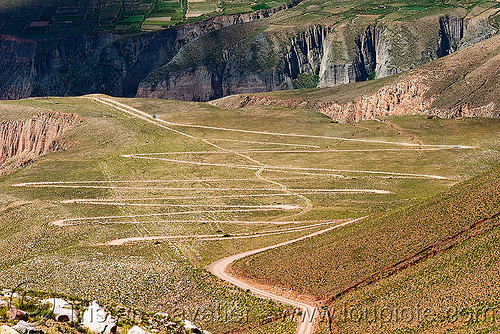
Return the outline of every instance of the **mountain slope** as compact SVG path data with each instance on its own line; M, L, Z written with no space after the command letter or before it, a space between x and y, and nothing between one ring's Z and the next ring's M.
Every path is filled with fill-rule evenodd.
M422 114L447 118L466 116L499 117L500 111L500 36L495 36L489 39L396 77L355 84L329 89L321 89L301 91L279 92L264 94L231 96L210 102L217 106L230 109L254 105L278 105L292 107L309 108L323 113L334 120L341 122L353 122L391 115L415 115Z
M414 205L381 214L358 223L313 239L245 258L236 263L233 268L237 274L264 284L272 284L276 290L290 291L315 297L319 305L325 305L319 331L336 330L341 333L440 333L446 330L461 333L498 330L498 308L500 304L500 293L496 271L500 258L497 250L500 221L500 170L497 159L491 159L493 169L454 186L449 190ZM394 78L327 89L235 96L213 101L216 105L230 107L247 107L251 105L280 105L292 108L316 108L334 103L339 106L351 106L351 118L340 112L329 116L345 117L338 120L348 122L375 118L385 124L396 118L387 115L425 114L446 117L471 116L499 117L500 38L493 38ZM430 130L425 126L413 124L422 135ZM408 101L417 101L415 109L408 109ZM409 130L396 124L395 128L403 134ZM464 131L463 136L473 142L471 132ZM366 91L364 97L352 98ZM395 102L392 106L383 95ZM404 91L405 87L421 88ZM500 134L497 129L492 136Z
M253 10L216 12L215 16L202 16L167 29L142 32L138 34L120 33L116 30L122 19L133 25L135 15L141 23L145 9L139 15L132 10L137 2L89 4L88 13L82 14L86 7L62 6L55 8L63 14L47 16L20 6L17 14L8 13L7 18L0 17L0 69L0 98L5 99L53 95L65 96L92 93L104 93L116 96L153 97L204 101L233 94L300 88L325 87L383 77L402 72L493 36L498 30L498 2L476 1L465 4L459 1L399 2L392 0L382 5L371 0L350 2L340 1L297 0L285 3L278 1L261 3ZM12 25L45 22L58 25L86 22L87 18L97 30L64 28L61 32L52 34L50 29L39 32L15 34L9 30ZM39 16L35 18L21 16L24 12ZM73 16L86 17L83 21L68 18ZM231 1L223 1L228 7Z
M490 37L498 30L489 24L488 19L497 15L498 9L493 7L480 16L467 15L456 8L446 10L440 15L435 13L411 21L391 20L375 15L343 19L331 17L314 24L299 24L286 32L282 31L284 22L289 19L283 13L261 23L260 31L250 26L227 28L221 33L228 36L238 30L241 37L250 31L251 35L217 49L203 47L203 45L217 45L221 38L215 33L208 34L182 47L175 57L143 80L139 86L137 96L158 98L192 100L207 100L228 95L255 92L264 92L297 88L330 87L400 73L446 55ZM298 11L302 4L290 11ZM210 65L215 61L218 66Z
M417 205L408 207L357 223L312 239L264 252L238 261L232 266L237 274L264 284L272 284L279 290L311 295L317 299L319 305L327 305L338 326L345 329L341 333L385 332L389 328L402 330L405 326L432 328L436 322L443 327L463 326L466 315L461 314L462 320L454 324L453 317L442 319L447 308L453 308L456 317L460 308L470 312L477 308L500 305L500 301L496 269L500 258L497 251L500 220L500 168L496 168L457 185L450 190ZM442 314L436 313L431 323L413 320L409 324L392 320L387 324L369 320L372 315L364 314L365 320L358 322L354 319L364 316L359 308L370 309L375 306L379 311L383 308L400 311L403 307L415 312L418 305L432 308L434 312L439 309ZM484 323L472 323L465 321L469 328L480 328ZM479 247L489 242L495 242L484 249ZM342 312L344 306L351 310L348 314ZM474 262L467 256L474 256Z
M114 99L107 96L87 96L78 98L27 99L0 102L0 120L10 121L28 119L43 111L77 114L83 121L64 135L66 141L76 144L66 150L48 153L27 166L0 177L0 286L7 288L15 286L21 281L36 282L34 289L81 296L126 308L136 308L172 314L184 311L191 320L204 310L234 310L235 318L196 318L195 325L220 333L260 324L281 315L284 307L257 298L218 280L203 269L207 264L230 255L298 238L350 218L375 214L387 209L404 208L447 189L453 184L485 170L498 159L500 153L499 120L483 118L452 119L428 119L422 116L409 116L347 124L336 124L322 114L310 110L267 106L256 106L234 110L223 110L206 103L142 99ZM275 333L293 333L297 323L290 321L269 324ZM454 230L450 229L436 232L437 237ZM308 272L306 278L315 278L315 272Z

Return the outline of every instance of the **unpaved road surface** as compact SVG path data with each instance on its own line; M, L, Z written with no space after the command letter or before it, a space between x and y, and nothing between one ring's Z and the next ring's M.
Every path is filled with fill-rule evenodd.
M345 222L307 235L302 237L277 244L266 247L248 251L233 255L219 260L211 264L207 268L208 271L223 280L224 280L245 290L249 290L254 294L269 299L299 308L302 310L303 317L299 321L296 334L311 334L313 333L316 310L316 306L283 297L260 289L247 282L230 275L227 271L228 267L235 261L248 256L293 243L316 236L358 221L364 218L364 217Z

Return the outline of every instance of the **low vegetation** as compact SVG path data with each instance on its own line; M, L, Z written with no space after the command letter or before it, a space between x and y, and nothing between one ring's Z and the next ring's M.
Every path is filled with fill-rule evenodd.
M77 113L84 120L64 136L64 140L78 144L62 152L55 152L39 158L32 164L0 179L1 285L9 287L20 281L31 280L41 285L38 289L56 293L77 295L90 300L97 299L106 304L172 313L185 311L190 318L197 308L209 312L219 307L249 314L249 323L212 321L200 318L196 324L215 333L242 327L250 334L266 329L294 332L294 321L280 322L254 327L250 326L283 314L284 306L257 298L216 279L203 269L206 265L225 256L295 238L321 229L317 224L375 214L384 210L405 208L489 168L498 158L498 119L427 119L422 116L389 118L355 124L335 124L321 114L307 110L267 106L250 107L236 110L224 110L202 103L137 99L115 100L156 116L149 119L180 123L168 126L184 135L133 117L113 107L88 98L51 98L1 102L2 119L9 119L10 110L17 110L19 118L43 110ZM111 240L143 236L175 237L185 235L219 235L214 241L200 238L127 242L120 246L106 245ZM343 229L340 234L363 234L385 218L378 218ZM221 164L255 165L244 156L276 168L267 170L230 168ZM413 144L452 145L444 149L402 146L396 143ZM264 236L260 232L291 229L299 230ZM384 193L354 192L345 189L379 189ZM243 155L225 154L209 143ZM475 146L479 148L458 149L453 145ZM444 179L429 179L423 174L439 176ZM253 234L250 238L236 239L232 237ZM182 160L206 165L185 164ZM209 127L189 127L190 123ZM62 226L51 223L63 219ZM325 282L319 287L326 291ZM435 236L446 235L444 230ZM316 274L306 275L313 280Z
M371 274L384 269L438 241L454 236L457 232L468 229L483 218L496 217L500 211L498 199L500 186L499 168L459 184L446 192L414 206L403 208L377 218L370 219L328 234L284 248L278 248L239 262L235 268L248 273L252 276L298 291L309 294L329 302Z
M340 297L330 308L337 310L336 322L343 333L375 332L390 333L400 332L411 333L420 333L431 329L439 332L450 331L458 333L476 332L498 332L500 302L497 295L498 278L494 271L499 262L498 246L499 240L499 220L495 219L495 229L464 242L415 266L400 272L388 278ZM369 319L365 316L356 322L350 317L354 308L358 310L368 310L372 312ZM383 308L384 319L379 318L376 322L372 321L373 310L377 310L378 316ZM323 328L329 328L326 321Z
M6 305L0 307L0 325L14 326L19 323L19 319L12 319L9 315L9 309L13 308L24 312L23 321L27 322L43 333L92 333L83 323L83 316L91 301L77 297L45 292L31 289L35 286L31 281L24 284L19 285L13 289L3 289L0 295L0 301ZM210 333L196 328L188 328L193 323L186 318L186 314L181 312L174 314L158 313L136 308L124 308L113 303L104 306L103 310L116 320L116 331L121 334L125 334L134 326L138 326L150 332L185 334L192 333ZM71 319L66 321L58 321L53 304L46 302L55 299L66 302ZM189 324L186 329L185 324Z
M93 33L105 31L111 31L121 34L133 34L145 31L164 29L172 26L200 20L218 15L247 13L262 9L269 8L283 4L284 0L274 0L264 1L256 5L249 1L240 1L226 0L220 3L211 0L190 2L186 0L161 0L121 1L110 0L95 4L85 3L65 4L55 0L50 0L40 7L36 1L27 0L14 2L8 1L0 1L0 33L16 35L37 39L64 36L76 33Z

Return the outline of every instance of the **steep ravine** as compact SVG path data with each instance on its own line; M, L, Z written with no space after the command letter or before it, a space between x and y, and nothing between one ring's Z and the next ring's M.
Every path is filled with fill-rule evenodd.
M467 48L418 68L407 72L389 81L376 81L335 88L313 91L309 95L306 91L299 94L291 93L293 97L287 98L289 93L257 94L245 94L229 96L209 102L222 109L233 109L261 105L272 105L290 108L311 109L318 111L339 122L346 123L375 119L381 117L395 115L428 115L432 117L450 118L465 117L500 117L500 97L496 88L500 81L500 34Z
M0 123L0 175L11 172L17 168L25 165L42 155L55 151L65 149L69 144L59 140L60 137L82 121L78 115L53 112L43 112L25 120L13 121L8 121Z
M277 7L246 14L239 14L214 17L198 22L151 33L145 33L125 37L109 33L90 35L73 35L67 37L34 41L7 35L0 35L0 99L18 99L33 96L63 96L93 93L104 93L116 96L134 96L141 81L148 75L162 65L169 62L182 46L210 32L229 26L243 24L272 16L278 12L294 6L301 1L292 0Z

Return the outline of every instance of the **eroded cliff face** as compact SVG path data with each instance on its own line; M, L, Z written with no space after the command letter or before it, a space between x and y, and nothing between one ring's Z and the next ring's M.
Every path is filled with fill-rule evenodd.
M338 121L344 123L356 122L364 120L372 119L383 116L394 115L418 115L427 113L433 101L433 97L426 98L425 93L430 89L427 85L423 83L423 76L412 76L411 78L382 88L372 95L362 96L351 102L345 104L341 104L334 102L326 102L317 104L317 110L330 118Z
M334 102L326 102L314 104L313 108L326 115L330 118L341 123L349 123L367 120L371 120L386 116L417 115L427 115L433 117L446 118L469 117L500 117L500 113L495 103L491 102L486 105L475 107L469 104L461 104L445 108L434 108L432 105L437 96L429 96L426 94L430 88L425 82L425 77L419 74L399 82L382 88L372 95L362 96L351 102L341 104Z
M75 35L62 38L38 41L23 40L12 36L0 35L0 99L18 99L33 96L45 96L49 95L62 96L79 95L93 93L102 93L118 96L128 96L132 97L136 94L139 83L146 78L149 74L168 62L178 53L182 46L208 33L229 26L247 23L269 17L280 11L296 5L299 1L293 0L275 8L265 9L251 13L221 16L211 18L195 23L151 33L145 33L127 37L106 33L94 35Z
M390 44L388 39L384 40L381 37L385 30L375 26L368 26L363 33L355 37L353 45L349 48L347 39L349 38L342 29L335 33L329 35L322 54L321 66L316 73L319 77L318 87L332 87L337 85L366 80L369 78L375 78L374 73L384 73L378 77L381 77L397 73L397 70L388 70L387 68L389 61L383 62L384 54L388 54Z
M290 78L292 82L302 75L306 74L316 76L318 82L317 87L332 87L342 84L367 80L373 78L381 78L402 72L449 54L489 38L497 32L496 28L490 26L486 18L482 17L472 19L447 16L412 24L397 22L381 26L368 25L356 35L352 36L352 26L343 26L335 28L319 26L311 27L290 40L290 45L284 54L285 64L285 77ZM426 25L426 34L419 33L420 25Z
M446 118L469 117L500 117L500 113L493 102L476 108L468 104L454 106L449 108L433 108L432 104L436 96L425 96L430 87L424 83L424 77L420 75L415 75L406 80L384 87L373 94L360 97L351 102L339 103L331 101L323 102L311 101L307 99L278 99L267 96L248 95L244 96L231 96L210 102L212 104L223 109L237 109L251 106L266 105L278 106L290 108L313 109L326 115L331 119L341 123L351 123L366 120L371 120L386 116L417 115L428 115L434 117Z
M22 39L6 35L0 35L0 99L14 99L29 96L31 92L30 79L32 77L34 68L34 58L36 46L35 42Z
M396 115L414 115L427 114L435 97L426 97L429 87L424 82L424 77L420 75L414 75L409 78L390 85L380 89L373 94L360 97L351 102L344 103L340 103L332 101L322 102L305 99L293 99L289 100L275 99L269 97L252 95L241 97L237 99L229 97L216 101L211 102L217 106L226 109L235 109L249 106L262 105L274 105L292 108L304 108L313 109L326 115L330 118L341 123L349 123L373 119L383 116Z
M396 22L391 25L377 26L370 25L352 27L348 25L334 28L326 26L312 26L284 41L269 33L263 32L237 40L233 43L217 49L200 46L217 43L217 39L208 34L193 42L185 44L172 60L150 75L139 84L137 97L145 97L205 101L233 94L241 94L298 88L331 87L343 84L384 77L402 72L436 59L488 38L496 33L496 29L490 26L484 18L435 17L418 23ZM420 31L425 26L425 34Z
M0 174L9 173L16 169L29 163L38 157L47 153L64 149L70 145L57 139L70 130L83 120L77 115L52 112L43 112L25 120L4 122L0 123Z

